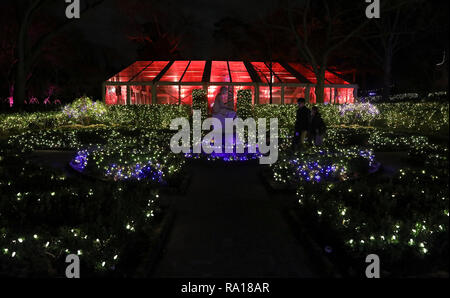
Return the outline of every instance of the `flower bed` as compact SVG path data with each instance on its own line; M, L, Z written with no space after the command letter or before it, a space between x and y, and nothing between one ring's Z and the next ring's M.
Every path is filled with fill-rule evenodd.
M299 213L301 218L310 225L310 232L318 236L317 240L324 247L330 247L331 258L339 259L345 274L352 274L351 266L362 277L365 265L363 261L368 254L376 254L380 256L384 276L411 276L448 270L448 217L449 213L448 178L448 170L438 170L428 169L423 171L401 170L393 177L374 176L337 183L310 184L306 183L300 185L297 193L299 201Z
M0 208L2 215L0 219L0 277L64 277L66 264L65 259L68 254L78 254L81 260L82 276L86 277L103 276L126 276L133 274L141 261L151 252L153 240L156 236L161 221L165 213L160 204L160 191L153 184L142 182L105 182L89 179L83 179L77 176L67 176L61 172L33 165L19 157L0 158Z
M436 142L430 141L429 137L421 135L395 132L394 130L384 130L375 128L353 127L337 127L328 129L324 138L324 142L326 146L353 146L355 145L372 147L375 151L392 151L396 152L400 151L419 150L447 151L446 147L442 144L436 144Z
M274 189L295 189L298 208L290 209L308 235L316 241L323 250L323 254L328 256L344 275L363 277L365 270L365 257L370 254L380 255L382 276L422 276L439 272L448 276L448 217L449 213L448 174L448 144L442 142L438 144L422 135L401 134L373 128L329 128L323 148L311 147L295 154L285 149L276 164L272 166L272 181L278 183ZM404 152L406 167L394 172L374 171L376 153L364 148L372 148L377 151Z
M120 145L122 146L109 146L79 151L70 163L71 167L79 172L93 176L106 179L111 179L116 181L125 180L150 181L159 184L167 185L168 181L178 178L183 168L184 162L182 156L173 154L152 145L146 147L128 146Z
M171 153L168 142L170 138L170 133L136 129L102 128L73 130L63 129L29 132L9 138L8 146L11 151L31 152L35 150L66 150L77 151L70 164L77 172L104 179L123 180L134 179L139 180L148 179L157 184L177 184L181 176L185 160L182 155Z
M285 184L292 184L297 185L302 182L315 183L322 183L326 181L343 181L352 178L356 175L366 174L377 170L378 165L371 150L354 147L349 148L329 149L313 148L300 152L293 158L288 155L281 156L278 162L272 166L273 180L278 183Z

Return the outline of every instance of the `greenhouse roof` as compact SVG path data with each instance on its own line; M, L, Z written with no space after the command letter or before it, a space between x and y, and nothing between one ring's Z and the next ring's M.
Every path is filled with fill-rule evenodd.
M262 62L232 61L178 60L176 61L138 61L112 77L106 82L120 82L129 83L134 82L138 83L151 82L192 83L222 83L226 82L233 83L283 83L306 84L317 84L317 79L311 67L300 63ZM344 79L341 75L336 72L326 70L325 78L325 84L333 84L346 85L350 83Z

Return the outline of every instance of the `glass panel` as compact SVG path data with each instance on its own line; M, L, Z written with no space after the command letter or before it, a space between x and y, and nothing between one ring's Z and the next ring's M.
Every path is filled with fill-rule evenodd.
M262 82L269 83L270 81L273 83L279 83L280 81L275 75L273 71L271 72L264 62L252 62L251 63L255 70L258 74ZM272 78L270 80L270 78L272 74Z
M133 82L149 82L153 81L155 77L159 75L160 72L166 67L169 62L170 61L155 61L149 66L134 79L133 78Z
M244 89L248 89L252 90L253 95L254 93L254 87L252 86L209 86L208 89L208 104L211 112L211 110L217 96L220 92L221 88L227 88L229 93L230 98L234 98L228 102L229 106L236 110L237 94L238 91Z
M228 70L228 66L226 61L214 61L212 62L211 71L211 77L210 81L213 82L230 82L230 79Z
M127 87L125 86L106 86L106 88L105 101L107 105L124 105L126 104L127 92Z
M275 62L273 63L272 64L272 69L281 81L285 83L300 83L298 79L292 74L285 69L280 63Z
M191 61L191 62L182 80L182 82L202 82L204 69L205 67L206 62L204 61Z
M337 103L337 94L336 90L337 92L336 88L331 88L331 92L330 99L329 103L333 104Z
M334 89L335 88L324 88L324 103L330 103L330 101L332 97Z
M327 81L331 83L332 84L349 84L348 82L334 74L328 71L326 71L325 77Z
M270 102L270 87L260 87L259 92L259 103L262 104L269 104ZM281 104L281 87L272 87L272 104Z
M144 86L139 85L137 86L132 86L130 87L131 93L131 104L151 104L151 99L152 95L151 90L151 86Z
M297 104L297 99L300 98L306 98L305 94L306 90L306 87L285 87L285 92L284 97L285 95L284 102L286 104Z
M241 82L239 83L248 82L252 82L252 80L243 62L230 61L229 64L231 74L232 82Z
M192 93L194 89L203 89L203 86L181 86L181 104L192 105Z
M208 86L208 106L210 110L211 110L214 103L216 97L220 91L220 88L223 86Z
M179 102L179 86L177 85L158 85L157 88L157 96L156 103L161 104L178 104Z
M353 89L351 88L324 88L324 103L338 103L353 102L353 91L348 91ZM310 103L315 104L316 102L316 98L315 89L313 86L310 90ZM337 94L336 92L337 89Z
M347 103L354 103L354 88L337 88L337 98L336 103L342 104Z
M309 99L309 103L314 104L316 103L316 100L315 87L311 87L310 90Z
M175 61L169 69L164 75L161 79L160 81L165 82L179 82L187 67L189 63L189 61Z
M133 64L122 71L108 80L110 82L127 82L151 63L151 61L138 61Z
M316 84L317 82L316 76L315 74L310 68L303 65L299 63L289 63L289 65L302 75L304 77L312 83Z

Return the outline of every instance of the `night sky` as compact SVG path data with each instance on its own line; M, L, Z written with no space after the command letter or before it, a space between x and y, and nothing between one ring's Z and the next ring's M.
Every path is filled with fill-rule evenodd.
M183 47L183 55L187 57L204 57L205 59L214 56L214 49L222 46L216 44L213 36L215 27L215 23L222 19L229 17L237 18L246 21L253 21L263 17L274 6L276 1L272 0L247 0L244 4L242 0L217 1L203 0L181 1L175 1L164 1L164 4L158 3L154 4L161 10L169 10L176 11L186 16L191 19L193 24L188 29L189 35L192 39L188 47ZM118 48L126 60L133 61L136 55L136 45L131 42L124 33L123 29L127 24L128 20L123 15L115 0L108 0L93 11L86 17L76 24L86 37L91 42L113 48Z
M93 88L105 80L138 60L164 60L168 59L205 60L262 60L272 56L275 61L280 57L285 60L306 62L298 51L292 34L273 30L276 41L270 41L275 53L268 53L268 38L270 30L264 26L270 15L273 23L283 20L279 13L285 13L286 2L277 0L231 0L225 1L197 0L185 1L169 0L165 1L153 0L105 0L100 5L84 14L61 34L65 39L60 36L53 41L64 45L52 52L54 44L48 46L47 57L40 57L41 68L38 72L42 78L47 76L49 81L66 81L72 77L82 89ZM447 3L437 0L427 3L427 11L423 6L419 12L426 15L418 21L432 23L434 27L423 30L416 25L413 30L422 30L417 34L413 32L405 37L402 49L394 56L392 73L395 82L402 86L400 91L416 89L442 88L448 76L433 65L442 60L443 53L448 47L448 39L442 38L448 34L448 22L445 23ZM382 84L383 66L374 60L370 52L358 38L352 39L350 46L341 48L329 64L344 70L357 70L358 74L356 81L363 89L379 88ZM35 17L33 24L38 24L37 32L42 35L65 21L66 4L64 0L48 1ZM150 50L142 50L143 44L132 40L131 37L150 36L144 31L149 22L164 27L161 31L171 34L166 40L173 41L179 39L180 43L175 54L162 50L151 43ZM3 0L2 5L9 2L11 8L21 3L30 4L27 0L16 1L10 0ZM73 65L61 63L64 55L73 55ZM64 78L52 76L53 69L58 67ZM61 54L50 67L47 58ZM40 86L49 83L33 80L33 84ZM93 74L87 77L81 73L90 70ZM2 92L8 93L9 88L5 85ZM353 3L352 0L340 0L346 3ZM362 9L360 19L365 19ZM81 0L82 6L89 0ZM439 80L437 86L432 85ZM364 7L365 3L359 2Z

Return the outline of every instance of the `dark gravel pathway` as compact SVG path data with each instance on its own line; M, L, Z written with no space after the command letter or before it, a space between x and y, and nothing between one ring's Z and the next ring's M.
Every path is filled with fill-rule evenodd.
M301 245L296 239L284 219L275 201L270 198L259 176L259 165L255 164L238 165L228 164L207 164L194 162L191 166L192 180L185 196L179 198L176 204L176 218L162 255L153 275L157 277L252 277L256 278L267 277L315 277L310 260Z

